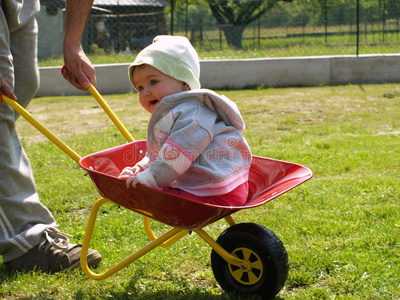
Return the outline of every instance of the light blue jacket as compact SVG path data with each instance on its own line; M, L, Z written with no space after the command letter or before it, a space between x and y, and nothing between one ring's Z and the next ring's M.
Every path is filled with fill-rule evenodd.
M149 123L147 135L147 153L145 158L137 164L144 170L137 175L139 183L156 188L169 187L178 188L198 196L205 196L220 195L228 193L243 183L248 181L249 170L251 162L251 151L242 133L245 127L242 117L235 103L224 96L219 95L211 90L201 89L183 92L166 97L156 106Z

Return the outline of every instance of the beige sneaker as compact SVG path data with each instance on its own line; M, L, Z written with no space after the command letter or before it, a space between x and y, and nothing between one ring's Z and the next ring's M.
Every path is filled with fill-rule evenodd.
M18 258L5 263L8 268L19 271L26 270L39 270L48 273L53 273L80 268L80 253L81 255L82 244L71 244L67 234L61 232L57 229L53 227L49 227L44 232L43 240L35 247L25 254ZM87 257L88 266L95 266L101 261L102 257L96 250L89 249Z

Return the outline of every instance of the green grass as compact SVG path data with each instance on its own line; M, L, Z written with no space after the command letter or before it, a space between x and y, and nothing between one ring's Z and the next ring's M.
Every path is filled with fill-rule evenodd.
M400 299L398 274L400 274L400 220L399 213L400 171L400 84L247 90L221 92L237 103L248 126L244 133L254 154L299 163L310 167L314 172L314 178L263 206L253 209L239 211L233 215L237 222L254 222L268 227L282 240L289 255L290 267L288 280L278 299ZM214 279L210 265L210 248L194 233L168 248L158 248L105 281L95 281L88 278L79 270L63 274L50 275L37 272L11 273L0 266L0 298L12 299L236 299L231 296L225 295ZM83 241L90 208L99 197L91 181L77 165L50 142L38 138L40 134L24 120L19 120L17 124L27 152L30 157L42 201L53 213L63 231L74 235L73 242ZM28 109L80 154L84 155L124 143L122 135L113 127L91 97L48 97L35 99ZM95 271L102 272L141 247L148 241L143 229L141 215L107 203L99 213L91 247L97 249L103 256L103 261ZM136 95L113 95L104 97L136 139L144 139L149 115L139 107ZM219 220L205 228L215 239L227 226ZM154 222L154 230L158 234L167 230L166 226ZM85 133L78 133L81 128L86 128Z
M311 38L307 38L308 42L305 44L294 41L283 41L284 45L282 47L282 41L272 40L261 41L259 45L256 41L248 42L248 46L244 49L238 50L226 46L220 49L218 43L204 44L200 46L194 45L201 60L230 59L247 59L281 57L315 56L346 55L356 55L356 47L354 43L344 45L338 44L331 44L325 45L321 37L318 42ZM88 53L89 58L93 64L107 64L130 63L135 59L137 53L119 53L107 54L100 50L92 53ZM398 53L399 43L384 43L373 45L361 44L359 50L359 54L389 54ZM62 66L64 63L62 56L39 60L39 67L45 67Z
M198 41L192 42L201 60L226 59L245 59L277 57L317 56L332 55L356 55L356 35L343 35L329 36L326 41L324 36L312 37L313 36L293 37L287 38L285 34L304 33L293 30L286 31L282 28L277 29L264 29L260 32L262 37L259 41L254 35L249 34L250 38L242 40L242 49L235 49L228 46L224 37L220 45L218 30L208 32L207 37L202 42ZM359 54L366 54L399 53L399 38L398 34L386 34L384 39L382 34L374 33L360 34ZM93 64L131 63L135 58L138 53L108 53L94 45L91 52L86 53ZM62 56L38 60L40 67L62 66L64 63ZM314 33L314 29L307 27L307 33ZM175 35L185 35L185 32L176 32ZM337 31L334 27L329 30Z

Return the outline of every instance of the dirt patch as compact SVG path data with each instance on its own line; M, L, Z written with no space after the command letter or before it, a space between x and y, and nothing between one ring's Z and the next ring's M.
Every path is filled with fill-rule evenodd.
M92 96L84 97L64 97L50 98L46 97L33 99L28 108L28 112L43 125L60 139L64 139L75 134L83 134L102 131L106 129L110 126L114 126L111 120ZM138 104L137 95L118 95L114 96L103 96L113 111L125 126L129 129L133 124L141 130L146 130L147 125L150 115ZM22 117L20 117L15 125L21 139L26 144L41 142L49 139Z
M302 88L295 88L260 90L224 91L220 93L225 95L237 104L245 120L247 128L259 127L259 134L262 135L275 129L281 133L290 132L296 125L304 126L321 123L326 121L345 122L351 127L360 121L354 119L354 113L364 112L363 119L371 119L369 125L372 134L398 132L392 120L396 120L397 110L392 111L393 118L386 118L378 125L371 121L379 117L381 111L392 109L389 103L398 101L400 93L397 85L389 85L377 86L373 85L361 88L357 86ZM77 134L103 131L114 124L92 96L80 96L78 97L46 97L34 99L28 108L29 112L55 134L62 139ZM108 104L130 132L146 132L150 115L138 104L138 95L102 95ZM24 119L20 118L17 123L17 129L21 138L26 144L48 140L42 134ZM348 123L353 121L353 125Z
M61 105L54 106L50 105L45 111L41 108L34 104L29 107L30 114L34 117L59 138L80 133L84 134L93 131L103 130L107 127L109 122L101 115L103 112L101 108L87 109L77 110L79 109L66 108ZM17 122L17 129L23 141L28 144L35 142L39 142L47 140L47 137L43 135L40 131L34 128L31 124L21 117Z

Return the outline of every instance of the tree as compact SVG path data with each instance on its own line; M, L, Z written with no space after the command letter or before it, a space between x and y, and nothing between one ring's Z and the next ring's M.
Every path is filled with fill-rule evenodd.
M242 49L242 37L245 27L259 18L268 11L273 8L278 1L292 2L292 0L207 0L208 3L213 15L217 21L225 35L228 44L238 49Z
M397 20L397 24L399 25L400 13L400 2L397 0L387 0L386 3L385 8L387 12L387 18Z

